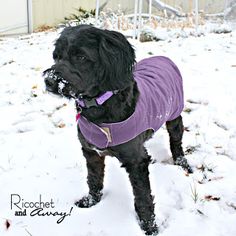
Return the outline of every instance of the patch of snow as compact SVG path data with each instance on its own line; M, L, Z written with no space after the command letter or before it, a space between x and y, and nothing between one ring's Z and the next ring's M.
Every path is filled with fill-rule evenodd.
M30 216L30 209L27 209L27 216L15 216L16 207L11 208L11 194L19 194L24 201L37 202L42 195L43 202L53 200L55 207L49 210L69 213L75 201L83 197L88 191L86 180L87 171L80 144L77 139L74 102L45 93L42 72L52 65L52 54L54 41L59 36L59 32L40 33L12 38L4 38L0 40L0 112L1 116L0 131L0 235L6 236L49 235L91 236L126 235L140 236L144 234L138 225L134 209L132 190L126 173L115 158L107 157L104 195L100 203L89 209L81 209L74 207L70 215L66 216L62 223L57 224L58 216ZM211 236L236 235L236 127L235 123L236 111L236 76L236 31L226 34L214 34L203 28L201 37L195 37L188 33L183 37L169 38L165 41L141 43L131 39L137 53L137 61L152 55L162 55L170 57L179 67L183 76L185 97L185 111L183 117L185 128L183 143L187 158L195 172L187 177L181 168L173 165L170 154L168 137L165 127L161 128L146 145L155 162L149 166L152 190L156 204L156 219L160 229L159 236L173 236L206 235Z

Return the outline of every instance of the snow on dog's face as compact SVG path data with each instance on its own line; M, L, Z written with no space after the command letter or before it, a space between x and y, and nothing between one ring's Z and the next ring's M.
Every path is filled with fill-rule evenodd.
M70 98L77 98L79 94L89 98L97 96L105 91L120 90L124 89L129 86L132 80L132 71L135 60L135 56L133 48L122 34L114 31L102 30L86 25L81 25L79 26L65 28L58 39L55 44L55 49L53 53L53 57L55 64L44 72L46 88L50 92Z
M54 70L53 67L43 72L45 79L46 89L50 92L64 96L69 97L67 98L74 97L75 97L75 94L72 89L68 82L60 76L61 75Z

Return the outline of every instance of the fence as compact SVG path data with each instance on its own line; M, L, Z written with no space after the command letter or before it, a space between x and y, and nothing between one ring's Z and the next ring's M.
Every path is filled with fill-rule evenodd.
M135 4L135 0L102 0L98 1L94 0L86 1L88 0L33 0L33 21L34 29L44 24L49 25L54 25L62 21L66 17L70 16L72 13L76 13L76 8L81 7L88 10L96 8L96 2L99 2L100 7L105 5L105 9L111 9L114 11L121 11L125 14L129 14L134 13ZM203 12L210 13L214 13L223 12L225 7L225 2L228 0L198 0L199 10ZM161 2L170 6L182 12L188 13L193 11L194 7L194 0L164 0L160 1L156 0L152 0L153 6L157 2ZM143 0L142 11L144 13L149 13L149 0ZM152 7L152 12L157 15L157 11L155 7Z
M140 11L144 14L148 14L152 13L153 16L159 16L165 14L167 18L171 18L166 9L161 9L155 6L163 4L167 6L169 10L172 8L181 13L186 13L190 15L194 12L203 14L212 14L225 12L226 17L232 20L236 18L236 0L198 0L198 11L195 10L195 4L196 0L142 0L142 6L138 7L137 2L138 0L67 0L10 0L8 1L0 0L0 32L13 32L10 30L21 26L25 32L29 30L32 31L43 25L54 26L63 21L65 17L69 17L72 13L77 14L77 9L81 7L88 10L96 8L96 2L100 10L112 11L122 15L138 14ZM102 12L97 9L97 15ZM15 30L14 33L19 32ZM150 2L152 3L150 8Z

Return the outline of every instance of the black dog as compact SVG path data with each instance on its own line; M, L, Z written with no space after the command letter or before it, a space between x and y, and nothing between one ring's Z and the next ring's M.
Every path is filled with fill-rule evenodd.
M155 234L159 231L155 222L154 205L150 187L148 166L151 159L143 145L145 141L151 137L155 129L160 128L139 129L136 121L135 127L140 131L136 136L128 140L122 141L119 140L112 143L114 138L109 130L105 129L103 124L111 125L109 124L120 123L133 118L137 106L141 106L139 101L141 98L139 86L134 78L134 73L139 70L135 68L135 54L133 48L122 34L114 31L102 30L86 25L66 28L56 42L53 56L55 63L52 67L44 72L45 78L46 89L52 93L75 99L78 116L78 136L82 146L82 150L87 162L88 175L87 180L89 188L89 195L74 203L79 207L91 207L100 201L102 196L104 173L104 160L106 155L116 156L128 173L133 189L135 205L135 209L139 218L141 227L147 235ZM173 157L174 163L181 166L190 173L192 172L191 168L184 157L184 153L182 149L182 144L183 126L180 111L178 116L173 119L164 120L161 115L157 117L162 123L166 122L167 129L170 136L170 146ZM141 126L145 120L149 118L149 114L139 115ZM170 68L174 68L178 76L180 76L177 67L169 60ZM149 66L145 61L143 67L138 71L143 71L148 70ZM132 135L132 131L128 128L124 136ZM156 101L156 107L162 106L161 99ZM96 137L98 130L103 133L104 137ZM171 98L167 105L176 102ZM104 139L112 144L103 143ZM161 60L168 60L165 58L159 58L162 64ZM94 139L90 133L94 131ZM172 94L177 94L176 90ZM166 115L169 115L169 109ZM177 92L182 96L180 91Z

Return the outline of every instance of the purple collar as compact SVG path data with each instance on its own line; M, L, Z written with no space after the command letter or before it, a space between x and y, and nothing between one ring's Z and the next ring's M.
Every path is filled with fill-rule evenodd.
M83 98L83 96L78 96L80 97L76 99L76 102L80 107L85 108L96 107L102 105L104 103L115 94L116 94L120 91L119 90L115 90L113 91L108 91L104 93L98 97L91 98L89 99Z

